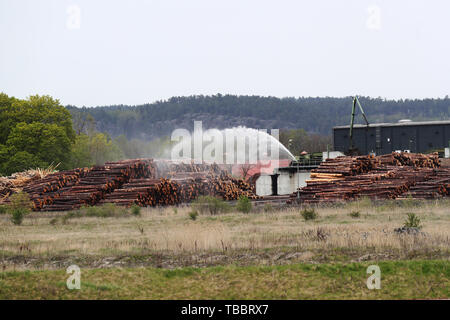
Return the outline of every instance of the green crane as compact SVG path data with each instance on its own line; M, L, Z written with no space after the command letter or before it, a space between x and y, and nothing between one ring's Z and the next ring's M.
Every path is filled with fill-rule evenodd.
M354 121L356 110L356 106L357 104L359 108L364 119L366 123L366 130L368 129L369 125L369 123L362 107L357 96L356 95L353 99L352 109L350 126L349 137L349 147L348 154L351 155L357 155L358 153L358 149L353 147L353 131Z

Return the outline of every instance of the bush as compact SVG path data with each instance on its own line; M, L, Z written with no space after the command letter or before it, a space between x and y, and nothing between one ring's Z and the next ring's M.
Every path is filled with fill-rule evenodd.
M269 213L267 212L272 212L274 210L272 204L268 203L267 202L264 206L263 210L265 211L263 212Z
M195 221L197 219L198 213L197 211L191 211L190 213L189 211L189 216L191 220Z
M420 207L423 203L424 202L419 199L416 199L412 197L413 196L409 194L406 199L401 200L401 205L406 208L413 208Z
M252 208L252 204L248 197L244 196L240 196L237 202L236 209L240 212L244 213L248 213L250 212Z
M0 214L4 214L7 213L7 206L5 205L0 205Z
M350 210L360 210L369 209L373 208L373 204L374 205L372 201L369 197L365 196L353 201L346 202L345 207Z
M195 200L192 204L193 209L196 211L203 214L208 213L212 215L216 215L216 214L228 212L230 210L230 206L224 201L218 198L217 198L210 196L200 196L199 198Z
M409 228L416 228L420 229L422 227L420 218L415 214L413 213L407 213L407 217L404 223L404 227Z
M140 216L141 212L141 207L136 204L133 204L130 209L132 214L136 216Z
M20 192L14 194L9 198L10 202L7 206L7 212L11 214L11 221L16 225L20 225L22 222L25 215L31 211L32 204L29 197L27 193Z
M108 203L98 206L86 206L79 208L78 212L74 212L72 216L67 216L70 218L79 215L79 216L98 217L104 217L123 216L127 214L127 209L124 207L120 207L113 203Z
M305 209L301 211L301 214L305 221L317 219L318 215L314 209Z
M66 224L68 221L68 220L72 218L81 216L82 213L85 209L86 211L87 206L85 207L83 207L78 210L75 210L69 211L63 216L61 220L62 224ZM56 225L56 222L55 223Z
M349 216L353 218L359 218L360 216L360 212L358 211L351 211L353 212L349 213Z

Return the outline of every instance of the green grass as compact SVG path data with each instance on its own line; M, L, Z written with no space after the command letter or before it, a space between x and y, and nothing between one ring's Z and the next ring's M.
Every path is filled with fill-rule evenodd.
M255 266L239 267L233 266L201 268L182 268L173 270L150 268L81 269L81 290L68 290L65 285L68 275L62 270L0 272L0 299L319 299L413 299L450 298L450 262L442 260L429 260L427 261L386 261L377 263L381 270L381 290L368 290L365 283L369 275L365 271L373 263L325 264L297 264L277 266Z

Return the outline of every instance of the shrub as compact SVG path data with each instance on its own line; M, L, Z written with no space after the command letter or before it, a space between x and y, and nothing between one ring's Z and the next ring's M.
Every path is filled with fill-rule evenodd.
M248 213L250 212L252 208L252 204L248 197L244 196L240 196L237 202L236 209L240 212L244 213Z
M264 206L263 210L267 213L267 212L271 212L273 211L273 207L270 203L266 203Z
M14 194L9 198L10 202L7 206L7 212L11 214L11 220L14 224L19 225L22 223L24 216L30 212L32 204L29 197L27 193L20 192Z
M305 221L312 220L316 219L318 215L314 209L305 209L301 211L301 214Z
M212 215L216 215L216 214L228 212L230 210L230 206L224 201L218 198L210 196L200 196L199 198L195 200L192 204L193 209L196 211L203 214L208 213Z
M349 213L349 216L353 218L359 218L360 216L360 212L358 211L351 211L353 212Z
M189 216L191 220L195 221L197 219L198 213L198 212L194 210L194 211L189 212Z
M403 207L408 208L413 208L420 207L423 203L424 202L419 199L416 199L411 196L413 195L408 194L406 199L404 199L399 203L401 203Z
M407 217L404 223L404 227L411 228L416 228L420 229L422 227L421 224L420 218L415 214L413 213L407 213Z
M105 217L122 216L128 213L126 207L120 207L113 203L108 203L98 206L86 206L82 207L76 212L72 212L72 214L66 217L70 218L77 216L100 217Z
M133 204L130 209L132 214L136 216L140 216L141 212L141 207L136 204Z
M61 220L62 224L66 224L69 219L76 217L81 215L83 210L84 210L88 207L83 207L78 210L75 210L69 211L63 216Z
M4 214L7 213L7 206L5 205L0 205L0 214Z
M315 240L318 241L326 241L329 235L327 231L324 229L319 227L319 228L316 229L315 236Z

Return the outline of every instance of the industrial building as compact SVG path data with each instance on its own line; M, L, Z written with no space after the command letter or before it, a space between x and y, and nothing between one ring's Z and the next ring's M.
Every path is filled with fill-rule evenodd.
M333 137L334 151L323 152L322 161L326 159L341 156L351 150L363 155L372 154L380 155L400 151L415 153L426 153L438 150L442 152L441 157L450 157L450 120L438 121L415 122L405 119L395 123L382 123L362 125L358 124L353 124L352 141L352 147L350 143L350 126L337 126L333 128ZM306 185L306 181L310 179L310 171L321 163L302 164L294 161L288 165L281 166L270 173L262 174L256 181L256 194L261 196L270 195L284 195L289 194ZM354 104L358 102L356 98Z
M285 195L293 193L299 188L306 186L306 181L310 179L311 170L318 167L321 161L323 161L329 158L334 158L345 155L343 153L334 151L326 151L328 152L323 152L321 160L317 161L301 162L303 163L292 161L287 166L275 168L272 174L261 174L256 181L256 194L260 196L275 195Z
M360 154L365 154L374 153L378 155L385 154L400 150L403 151L407 150L414 153L426 153L435 150L449 147L450 137L450 120L440 121L413 122L409 120L401 120L397 123L381 123L365 125L353 125L353 147L357 149ZM350 126L337 126L333 128L333 138L334 150L346 152L350 146L350 141L349 134Z

